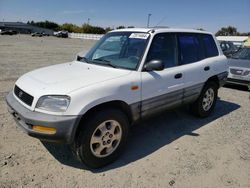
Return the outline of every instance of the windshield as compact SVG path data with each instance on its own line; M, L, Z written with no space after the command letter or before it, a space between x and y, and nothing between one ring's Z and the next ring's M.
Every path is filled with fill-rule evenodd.
M241 59L250 60L250 48L243 48L240 50L232 56L232 58L237 59Z
M228 42L223 41L219 43L221 44L220 45L223 51L237 51L238 49L233 43L228 41Z
M98 64L108 66L115 68L122 68L126 69L135 70L137 67L142 57L148 41L149 37L149 33L127 32L112 32L107 34L90 50L82 60L89 63Z

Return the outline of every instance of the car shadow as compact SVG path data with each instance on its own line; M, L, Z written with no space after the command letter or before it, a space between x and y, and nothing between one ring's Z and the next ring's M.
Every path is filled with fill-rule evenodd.
M219 99L217 102L214 112L208 117L203 119L194 116L187 112L187 107L182 107L176 110L172 111L167 111L158 115L141 122L137 125L132 127L128 141L127 147L125 151L118 160L111 164L100 169L90 169L85 166L78 161L72 153L69 146L65 145L58 144L46 142L42 142L42 143L54 158L58 160L62 164L81 169L91 170L94 173L98 173L121 167L145 157L149 155L164 146L167 145L181 137L185 135L195 136L199 136L199 134L192 132L203 126L207 125L215 120L224 116L232 112L240 107L238 104L233 103Z

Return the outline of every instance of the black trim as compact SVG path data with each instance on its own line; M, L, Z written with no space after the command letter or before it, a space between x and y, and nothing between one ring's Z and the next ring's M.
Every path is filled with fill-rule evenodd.
M157 112L159 108L165 108L165 106L170 107L172 103L178 102L176 103L181 103L183 94L183 89L181 89L176 91L175 91L165 94L148 99L142 101L142 104L141 109L142 115L146 113L146 111L152 111L157 110Z
M16 85L15 84L14 90L15 96L21 100L21 101L30 106L32 105L34 98L34 97L30 95L21 89Z
M200 83L189 87L168 93L158 96L143 100L143 101L132 104L130 107L132 115L134 121L140 120L142 118L146 117L146 116L155 114L155 113L170 109L184 104L188 104L193 102L197 100L200 95L200 94L205 83ZM217 76L219 81L219 85L220 87L224 85L227 79L228 73L227 71L226 71L214 76Z
M199 83L199 84L175 91L158 96L143 100L143 101L132 104L130 107L132 114L133 120L136 121L151 115L155 114L164 110L168 110L182 105L185 104L193 102L198 98L204 85L204 83Z
M204 83L199 83L201 84L196 84L196 85L185 88L184 87L183 103L183 104L187 104L192 102L196 100L199 96L204 85Z
M130 105L130 109L132 116L133 123L134 122L135 122L141 119L141 102L138 102Z
M238 84L242 85L247 86L250 84L250 81L244 80L235 79L231 78L227 78L227 83Z

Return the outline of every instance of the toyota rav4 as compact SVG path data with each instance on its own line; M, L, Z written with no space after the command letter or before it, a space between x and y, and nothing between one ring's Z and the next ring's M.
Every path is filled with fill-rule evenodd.
M139 120L156 113L185 104L190 104L191 111L198 116L207 117L215 107L218 88L225 83L228 72L227 59L223 54L214 36L209 32L194 30L162 28L149 29L131 28L111 31L101 38L87 54L79 54L75 60L71 62L38 69L21 76L16 82L13 90L6 97L8 109L18 124L29 135L45 141L63 142L71 145L74 152L78 159L90 167L97 168L105 165L115 160L124 149L130 126Z

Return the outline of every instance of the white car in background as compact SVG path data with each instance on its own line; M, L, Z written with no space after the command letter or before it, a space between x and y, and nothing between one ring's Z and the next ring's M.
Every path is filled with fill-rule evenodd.
M229 69L229 73L227 81L227 83L232 84L247 86L249 86L250 84L250 47L242 47L237 53L233 54L229 60L228 59Z
M112 31L106 34L85 56L77 57L75 61L38 69L21 76L15 83L14 90L9 93L6 99L9 111L17 122L29 135L42 140L60 142L70 144L78 159L90 167L95 168L101 167L115 160L124 149L130 126L141 119L165 110L189 103L193 112L200 117L207 117L212 111L216 103L218 88L225 83L228 73L228 66L227 61L213 35L209 32L194 30L164 28L142 28L133 28Z

